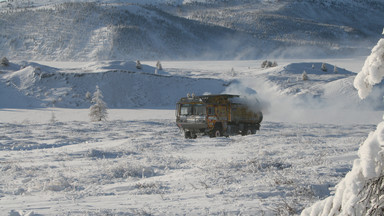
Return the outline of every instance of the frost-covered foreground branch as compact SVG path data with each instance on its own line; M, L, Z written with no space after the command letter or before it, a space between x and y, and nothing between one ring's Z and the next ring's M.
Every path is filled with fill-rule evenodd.
M370 93L372 89L373 85L377 84L381 82L384 76L384 39L380 39L378 43L372 50L371 55L367 57L362 69L357 75L354 81L354 86L358 91L359 97L362 99L366 98Z
M335 195L316 203L311 207L304 210L301 215L365 215L374 210L378 215L382 215L384 198L380 193L382 185L375 185L375 181L380 182L383 177L384 159L383 161L384 131L384 122L381 122L378 126L375 132L371 133L367 139L360 148L358 152L359 158L354 161L353 168L337 186Z
M359 159L354 160L353 168L337 186L335 195L316 203L311 207L304 210L301 215L379 215L383 215L384 211L383 180L384 148L384 122L381 122L377 127L376 131L370 134L358 151ZM379 83L383 80L384 74L384 39L381 39L373 49L371 54L366 60L362 69L356 77L353 84L358 91L360 98L364 99L369 95L374 85Z

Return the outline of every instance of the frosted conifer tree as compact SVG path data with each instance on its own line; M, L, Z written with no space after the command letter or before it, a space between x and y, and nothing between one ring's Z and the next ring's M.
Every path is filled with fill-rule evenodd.
M322 63L321 70L325 72L327 72L327 69L325 63Z
M5 57L4 56L1 60L1 65L4 66L9 66L9 60Z
M142 66L140 61L138 59L136 62L136 68L138 69L142 69Z
M333 72L336 73L338 73L338 69L336 65L335 64Z
M57 121L56 117L53 111L52 110L51 115L50 124L55 124Z
M163 70L162 66L159 60L158 62L157 60L156 67L158 70Z
M384 215L384 141L383 137L384 131L384 120L377 127L375 132L371 132L368 137L358 150L359 159L355 159L352 169L336 187L337 189L334 195L316 203L302 212L301 215L305 216L332 215ZM362 69L355 78L354 82L354 86L358 91L359 96L362 100L369 95L374 85L380 83L384 77L384 39L380 39L378 43L372 50L371 54L367 58Z
M91 119L91 121L99 121L106 120L107 118L108 113L107 112L107 107L106 103L103 100L103 96L101 91L98 86L96 86L96 90L93 95L91 102L92 104L90 108L90 112L89 115Z
M232 77L235 77L236 76L236 72L235 72L234 68L231 68L231 73Z
M302 80L304 81L308 80L308 76L306 71L304 70L302 74Z
M85 95L86 100L91 101L92 99L91 94L88 90Z

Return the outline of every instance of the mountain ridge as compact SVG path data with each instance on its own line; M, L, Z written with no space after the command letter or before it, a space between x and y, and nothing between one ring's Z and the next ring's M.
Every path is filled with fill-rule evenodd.
M383 3L376 1L281 1L199 1L145 1L140 4L136 1L107 1L95 2L81 1L69 2L55 1L49 2L41 0L30 5L7 6L3 3L0 12L0 26L3 30L0 34L0 56L22 60L79 60L83 61L102 60L134 60L138 59L155 60L187 60L254 59L270 57L299 57L349 56L369 53L369 47L380 37ZM21 0L8 3L15 5Z

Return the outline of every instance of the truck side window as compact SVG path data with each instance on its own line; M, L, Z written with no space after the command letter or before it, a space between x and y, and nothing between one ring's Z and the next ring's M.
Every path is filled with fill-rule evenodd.
M208 115L215 115L215 107L208 107Z
M196 104L194 107L193 111L195 112L192 114L197 115L205 115L206 113L206 106L205 106L201 104Z

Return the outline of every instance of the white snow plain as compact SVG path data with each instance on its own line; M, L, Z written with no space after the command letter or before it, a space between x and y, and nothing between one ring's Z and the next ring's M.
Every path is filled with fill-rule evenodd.
M155 108L158 92L149 91L143 86L137 94L147 100L145 104L122 104L123 108L110 108L108 121L95 123L89 121L87 104L71 95L77 91L94 90L95 81L78 83L74 77L57 81L69 94L61 94L61 108L41 108L41 102L55 99L59 90L49 85L55 85L54 77L49 81L26 76L27 85L17 82L18 78L33 73L28 69L9 71L1 70L1 89L15 93L13 106L0 109L0 211L7 215L274 215L299 214L306 207L333 194L336 186L352 168L353 161L358 158L358 149L380 120L383 113L381 107L371 108L369 98L361 102L353 85L353 79L362 66L364 58L346 60L280 60L277 68L260 69L261 61L175 62L162 62L165 74L157 76L148 76L144 73L152 73L155 62L144 62L148 67L148 71L143 73L132 72L135 82L144 83L153 78L158 81L151 83L154 90L160 82L163 88L172 88L173 82L183 76L192 80L182 81L189 87L207 88L210 79L221 80L226 86L216 84L211 86L210 93L239 93L252 95L256 91L264 106L264 119L260 130L256 135L221 138L200 137L194 140L186 140L176 126L172 101L189 88L180 86L172 91L160 90L169 94L164 105ZM101 74L117 68L121 63L106 62L90 67L88 63L79 63L66 67L64 63L40 62L39 68L43 72L56 73L55 67L64 73L88 73ZM101 88L107 101L109 79L98 80L108 87ZM309 81L305 82L299 79L304 69L308 73ZM31 101L32 108L22 106L24 97ZM321 62L327 62L328 72L320 71ZM333 73L333 64L339 67L338 73ZM113 79L113 86L122 86L119 82ZM81 89L72 85L75 80ZM1 100L9 100L1 93ZM53 94L45 95L47 88ZM74 101L78 102L79 108L74 105ZM89 72L83 68L93 68Z

